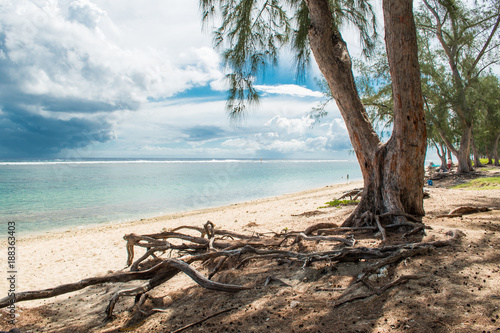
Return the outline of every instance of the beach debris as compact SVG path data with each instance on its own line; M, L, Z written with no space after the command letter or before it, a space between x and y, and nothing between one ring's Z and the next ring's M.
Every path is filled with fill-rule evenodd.
M171 332L172 333L178 333L183 331L187 329L202 323L216 316L232 311L238 309L237 307L233 307L233 308L226 309L215 313L202 319L190 324L184 326L176 330Z
M447 218L460 217L464 215L479 213L480 212L485 212L493 210L491 208L485 207L464 206L462 206L452 210L447 214L442 214L435 217L442 218Z
M267 286L273 282L276 282L283 286L291 287L292 286L286 283L280 279L273 276L268 276L264 284L264 286Z
M312 211L310 211L304 212L300 214L293 214L290 216L297 217L309 217L318 215L322 214L326 214L327 213L322 211L316 210Z
M379 288L378 289L359 294L352 293L348 292L344 293L340 298L332 302L333 308L338 307L342 305L352 301L364 299L374 296L380 296L386 291L398 285L403 284L413 279L419 279L423 277L418 275L403 275ZM349 291L357 289L361 283L360 281L356 284L352 285Z
M464 215L478 213L478 212L482 212L491 211L491 209L487 207L481 207L465 206L461 206L463 207L456 208L449 212L450 216L452 214L460 214Z
M342 196L337 199L337 200L341 200L347 197L351 198L349 199L351 200L355 200L362 195L363 189L364 188L356 188L351 190L350 190L343 193Z

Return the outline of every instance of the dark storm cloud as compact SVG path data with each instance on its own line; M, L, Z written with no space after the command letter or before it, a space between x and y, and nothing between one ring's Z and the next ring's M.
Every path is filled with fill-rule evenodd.
M14 29L24 24L15 21L20 17L13 15L14 21L0 22L0 157L39 157L55 155L65 149L83 148L94 143L111 140L114 136L110 119L116 110L138 110L140 102L132 97L133 83L124 75L117 75L109 67L98 63L90 58L88 52L71 39L65 39L66 44L44 32L43 28L50 32L51 27L42 25L49 22L48 18L34 22L29 30ZM75 21L82 21L95 29L95 23L92 18L103 14L96 8L83 7L84 2L75 1L71 12ZM82 5L80 9L82 15L78 16L78 5Z
M27 112L21 109L8 108L1 111L0 118L0 153L4 158L21 157L40 157L53 155L64 149L71 149L84 147L95 142L104 142L113 138L111 124L104 119L95 119L73 118L66 120L51 118L47 118L43 116Z
M219 67L219 57L212 49L200 45L201 38L175 37L175 43L169 43L172 38L160 39L157 30L170 31L157 26L170 21L156 12L171 13L173 18L178 18L180 9L186 9L184 4L157 5L169 11L161 11L157 8L131 15L135 9L140 7L136 1L100 2L89 0L49 1L25 0L0 0L0 7L0 148L0 158L8 154L27 158L55 154L65 149L79 148L113 139L117 119L131 110L138 111L148 101L163 100L194 87L201 87L224 78ZM210 137L210 129L199 131L194 129L186 135L194 141ZM158 21L150 21L151 14ZM185 17L178 22L186 23ZM115 15L108 15L109 10Z

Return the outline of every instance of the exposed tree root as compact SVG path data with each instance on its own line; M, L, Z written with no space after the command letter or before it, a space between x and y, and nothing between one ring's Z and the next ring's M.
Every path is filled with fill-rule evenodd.
M381 220L398 213L375 215L368 213L364 216L369 221L375 221L376 225L363 227L338 227L332 223L319 223L311 226L303 231L295 231L276 234L272 236L254 235L246 235L224 230L215 229L213 223L209 221L202 228L185 226L155 234L142 235L130 234L124 236L128 257L127 261L130 271L99 277L94 277L44 290L22 292L15 294L15 302L47 298L79 290L92 285L106 283L127 282L135 280L147 281L138 287L118 291L111 298L106 311L107 318L112 318L115 305L122 296L135 296L135 309L145 316L163 309L156 309L146 312L141 309L147 297L148 292L182 272L206 289L227 292L236 292L253 287L220 283L210 280L220 270L231 268L240 268L255 260L283 260L301 263L303 267L319 261L332 262L353 262L361 260L378 260L374 264L368 266L364 272L346 292L346 295L359 284L368 285L367 278L381 267L393 264L412 256L424 254L433 248L448 245L459 237L459 232L452 232L450 239L429 242L405 243L372 248L355 246L357 233L380 230L383 240L387 239L387 229L409 227L411 232L424 229L423 224L412 222L382 225ZM339 302L335 306L382 292L413 277L402 277L381 288L361 296L346 296ZM304 249L300 242L334 242L328 251L297 252L291 248ZM201 262L204 266L211 267L207 278L191 265L196 262ZM146 252L134 262L134 250L136 246L146 248ZM194 236L178 232L181 230L189 230L199 232L202 236ZM12 303L10 298L0 299L0 309ZM269 277L265 284L275 281L283 285L288 285L277 278ZM349 233L347 237L333 237L324 235ZM170 255L177 253L174 259L161 256L168 251ZM295 240L291 243L286 241L291 238Z

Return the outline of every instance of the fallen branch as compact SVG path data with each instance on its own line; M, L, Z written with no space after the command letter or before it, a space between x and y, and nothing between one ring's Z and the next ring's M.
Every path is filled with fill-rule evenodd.
M260 238L258 234L256 235L248 235L242 234L227 230L219 229L213 229L214 236L215 235L226 236L230 236L234 238L245 239L256 239ZM180 226L170 230L169 232L175 232L184 229L189 229L197 231L201 233L202 237L204 237L206 233L205 228L198 227L194 226Z
M463 206L452 210L447 214L438 215L435 217L442 218L448 218L461 217L464 215L475 214L475 213L491 211L491 209L487 207L479 207L467 206Z
M288 284L277 278L273 276L268 276L264 284L264 286L268 286L272 281L274 281L282 285L283 286L291 287L292 286Z
M363 189L364 188L355 188L355 189L345 192L344 192L342 196L337 199L337 200L341 200L349 196L350 198L350 200L356 200L358 197L362 195ZM354 199L353 198L354 195Z
M309 241L331 241L340 242L348 246L352 246L355 244L355 240L351 239L348 239L340 237L317 236L307 236L303 233L299 233L296 237L296 241L300 240Z
M411 249L403 249L405 248L400 249L388 257L384 258L373 264L367 267L364 271L358 278L354 283L360 282L374 273L381 268L400 261L404 259L418 255L421 255L426 253L432 248L428 246L424 246Z
M351 232L368 232L368 231L372 232L376 230L377 230L377 228L372 226L366 226L362 227L341 227L330 229L318 229L317 232L318 235L328 235L344 233Z
M437 218L450 218L460 217L464 216L461 214L442 214L440 215L436 215Z
M374 291L372 291L356 295L352 295L345 298L345 294L340 297L345 299L336 300L338 301L333 302L333 308L338 307L346 303L351 302L356 300L365 299L375 295L380 295L389 289L401 284L405 283L412 279L419 279L423 276L413 275L404 275Z
M250 288L244 286L228 284L224 284L208 280L200 273L185 262L177 259L164 259L162 262L148 270L139 272L128 272L100 277L96 277L85 279L75 283L65 284L56 287L38 291L32 291L16 293L15 298L16 302L48 298L79 290L92 285L111 282L128 282L134 280L145 280L150 279L153 281L161 276L170 275L179 271L183 272L201 286L205 288L218 291L234 292ZM10 298L6 297L0 300L0 308L7 307L10 303Z
M333 228L337 228L338 226L337 224L333 223L323 222L325 223L318 223L308 227L304 232L304 234L308 236L312 234L313 232L318 230L321 229Z
M227 309L213 314L200 320L182 327L176 330L169 332L172 333L177 333L194 326L202 323L205 321L214 317L239 308L235 307L233 308Z

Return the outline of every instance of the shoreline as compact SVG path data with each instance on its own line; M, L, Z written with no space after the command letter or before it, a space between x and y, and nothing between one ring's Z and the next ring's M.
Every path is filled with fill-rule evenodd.
M279 231L285 228L293 229L300 224L300 220L292 215L315 210L326 202L341 195L346 190L362 186L362 180L330 185L298 192L241 202L223 206L181 212L127 222L85 226L61 230L54 230L32 235L18 235L16 240L17 248L18 286L17 292L55 287L66 282L75 282L88 277L103 275L124 269L127 256L123 235L131 233L142 234L159 232L164 228L169 229L183 225L200 226L210 219L217 228L236 230L249 233L255 231L260 232ZM69 297L62 295L46 300L23 302L21 307L31 307L54 302L61 298ZM7 283L3 278L0 287L0 295L6 295ZM0 256L0 268L7 265L5 256ZM8 241L3 238L0 242L0 248L5 249Z
M34 239L48 235L57 234L65 234L73 231L105 228L112 227L124 227L128 226L141 225L145 223L154 223L160 220L174 220L180 218L214 212L235 206L257 204L273 200L278 200L305 194L318 192L327 188L335 188L349 186L353 184L359 184L354 187L362 187L363 183L362 179L354 179L351 181L341 182L314 188L303 190L261 198L253 199L227 204L175 212L171 212L144 218L125 220L127 221L119 220L101 222L78 226L72 226L60 227L48 230L18 232L17 240L21 240L33 238ZM0 244L7 240L4 238L0 238Z
M16 221L18 237L64 231L75 227L125 223L141 219L147 219L179 212L211 208L239 202L301 191L333 184L362 179L358 164L349 160L273 160L261 162L246 160L211 160L189 161L86 161L80 162L68 161L28 163L21 166L6 166L6 181L1 182L7 190L9 180L21 186L13 186L11 191L2 192L5 205L3 221ZM58 166L67 164L78 165L84 163L84 167ZM350 174L351 179L346 179L346 174ZM315 172L309 172L313 165ZM190 172L199 176L189 176ZM0 233L0 239L6 237Z

